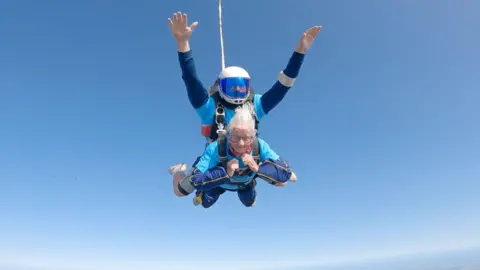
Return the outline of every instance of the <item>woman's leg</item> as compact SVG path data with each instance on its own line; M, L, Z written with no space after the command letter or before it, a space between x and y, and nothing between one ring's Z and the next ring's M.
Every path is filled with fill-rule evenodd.
M237 192L238 197L242 204L247 207L251 207L255 205L257 195L255 187L256 187L256 180L254 179L245 189L239 190Z
M210 190L204 191L197 191L193 200L194 205L202 205L202 207L207 208L211 207L219 198L226 190L220 187L217 187Z

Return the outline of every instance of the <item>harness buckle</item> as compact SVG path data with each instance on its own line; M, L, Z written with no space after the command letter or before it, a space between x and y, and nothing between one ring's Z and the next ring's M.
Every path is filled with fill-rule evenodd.
M225 125L224 127L225 117L225 111L222 105L220 104L218 104L216 108L215 115L215 121L218 127L217 131L215 132L218 134L225 134L225 129L224 131Z
M219 118L223 117L224 119L225 115L225 111L223 107L219 104L220 105L217 105L215 113L216 114L216 118L215 120L217 124L223 124L224 121L220 121Z

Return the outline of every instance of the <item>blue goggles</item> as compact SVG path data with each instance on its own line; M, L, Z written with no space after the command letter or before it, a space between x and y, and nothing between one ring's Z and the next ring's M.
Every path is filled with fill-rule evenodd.
M232 77L228 78L220 79L219 84L220 90L228 97L234 99L240 98L241 99L247 97L249 93L250 85L250 79L246 78L238 77Z

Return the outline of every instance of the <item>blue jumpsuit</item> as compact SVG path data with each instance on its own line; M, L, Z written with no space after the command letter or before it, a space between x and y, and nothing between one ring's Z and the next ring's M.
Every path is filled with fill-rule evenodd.
M197 191L197 195L200 197L202 206L208 208L214 204L225 191L236 191L240 200L246 207L250 207L255 201L256 195L254 178L259 177L271 184L283 183L289 180L292 173L287 163L276 154L264 140L258 138L260 159L260 164L258 172L254 173L243 163L240 157L233 156L231 152L227 152L227 160L237 159L239 163L239 167L232 177L228 176L225 168L219 163L218 146L218 141L211 143L205 150L203 154L199 159L190 178L190 182ZM226 149L230 149L227 141Z

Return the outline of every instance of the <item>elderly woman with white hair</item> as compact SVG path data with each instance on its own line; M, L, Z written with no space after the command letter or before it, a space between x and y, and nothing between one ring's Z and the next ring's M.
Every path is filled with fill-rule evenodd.
M196 190L194 201L195 206L200 204L206 208L212 206L225 191L236 191L241 202L247 207L253 206L256 200L255 179L258 177L275 186L283 186L289 181L296 181L296 177L285 161L274 152L266 142L256 136L255 121L253 117L251 104L247 103L237 109L227 128L226 140L218 140L210 144L206 149L188 177L182 168L174 168L171 172L174 177L174 191L177 196L184 196Z

